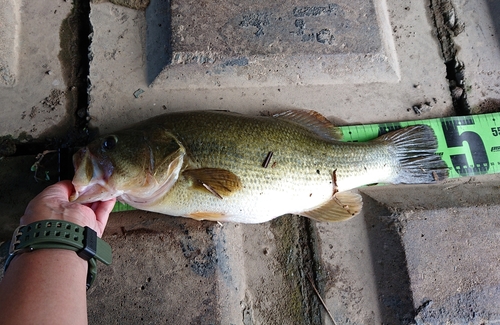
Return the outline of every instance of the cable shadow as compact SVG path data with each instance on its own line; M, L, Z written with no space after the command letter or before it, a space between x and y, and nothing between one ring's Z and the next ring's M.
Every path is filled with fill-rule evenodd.
M387 208L366 195L362 194L364 205L363 209L369 240L373 266L376 282L378 299L381 318L383 324L414 324L415 313L410 280L407 268L406 257L405 252L399 230L399 225L397 220Z
M171 11L170 0L151 0L151 1L145 12L147 28L146 33L146 79L148 84L151 84L164 68L171 63L172 57L172 48L171 43L172 39L171 16Z

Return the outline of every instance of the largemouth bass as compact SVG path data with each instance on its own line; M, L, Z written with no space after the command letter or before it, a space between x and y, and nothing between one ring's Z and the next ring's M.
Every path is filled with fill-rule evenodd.
M362 196L347 190L373 183L431 183L447 177L448 167L436 153L437 142L432 129L424 125L412 126L388 133L372 141L360 143L340 142L341 132L317 112L289 110L273 116L249 116L219 111L178 112L156 117L132 127L97 139L74 155L75 175L73 181L76 192L70 199L82 203L109 199L113 197L138 209L203 220L228 221L246 223L260 223L288 213L302 215L319 221L339 221L349 219L362 209Z

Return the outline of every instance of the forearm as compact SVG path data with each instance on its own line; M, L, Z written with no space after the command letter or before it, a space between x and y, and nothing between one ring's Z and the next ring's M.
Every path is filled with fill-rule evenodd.
M88 266L88 262L79 257L74 251L61 249L42 249L21 254L13 259L3 279L0 283L0 315L2 315L2 324L87 324L86 289L86 281Z

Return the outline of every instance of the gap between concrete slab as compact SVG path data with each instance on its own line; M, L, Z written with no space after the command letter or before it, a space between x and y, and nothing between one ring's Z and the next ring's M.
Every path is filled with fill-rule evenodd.
M78 0L73 3L72 11L62 23L60 31L60 42L61 50L58 56L62 64L63 74L66 84L71 91L69 93L72 97L71 101L72 106L68 107L69 113L74 117L74 122L68 136L70 142L69 146L76 146L86 144L89 138L88 123L90 119L88 109L88 92L89 82L88 78L89 70L89 50L91 38L89 37L92 32L92 28L89 17L90 11L90 6L89 1L82 0Z
M453 4L451 0L430 0L430 11L432 15L438 40L441 46L441 50L446 68L446 77L449 82L449 87L456 115L466 115L470 114L470 108L467 99L467 95L465 87L465 68L464 63L459 60L457 54L458 51L453 38L464 31L464 24L457 15Z

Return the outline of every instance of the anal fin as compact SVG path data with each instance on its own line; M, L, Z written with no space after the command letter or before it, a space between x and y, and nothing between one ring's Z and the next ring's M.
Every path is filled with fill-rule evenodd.
M305 216L317 221L335 222L348 220L353 217L361 211L363 203L362 202L362 198L359 194L347 191L348 192L338 192L328 201L314 210L302 212L301 215Z
M187 217L197 220L201 221L205 220L214 221L220 221L225 219L225 215L223 213L215 212L209 212L197 211L199 212L194 212L187 215Z

